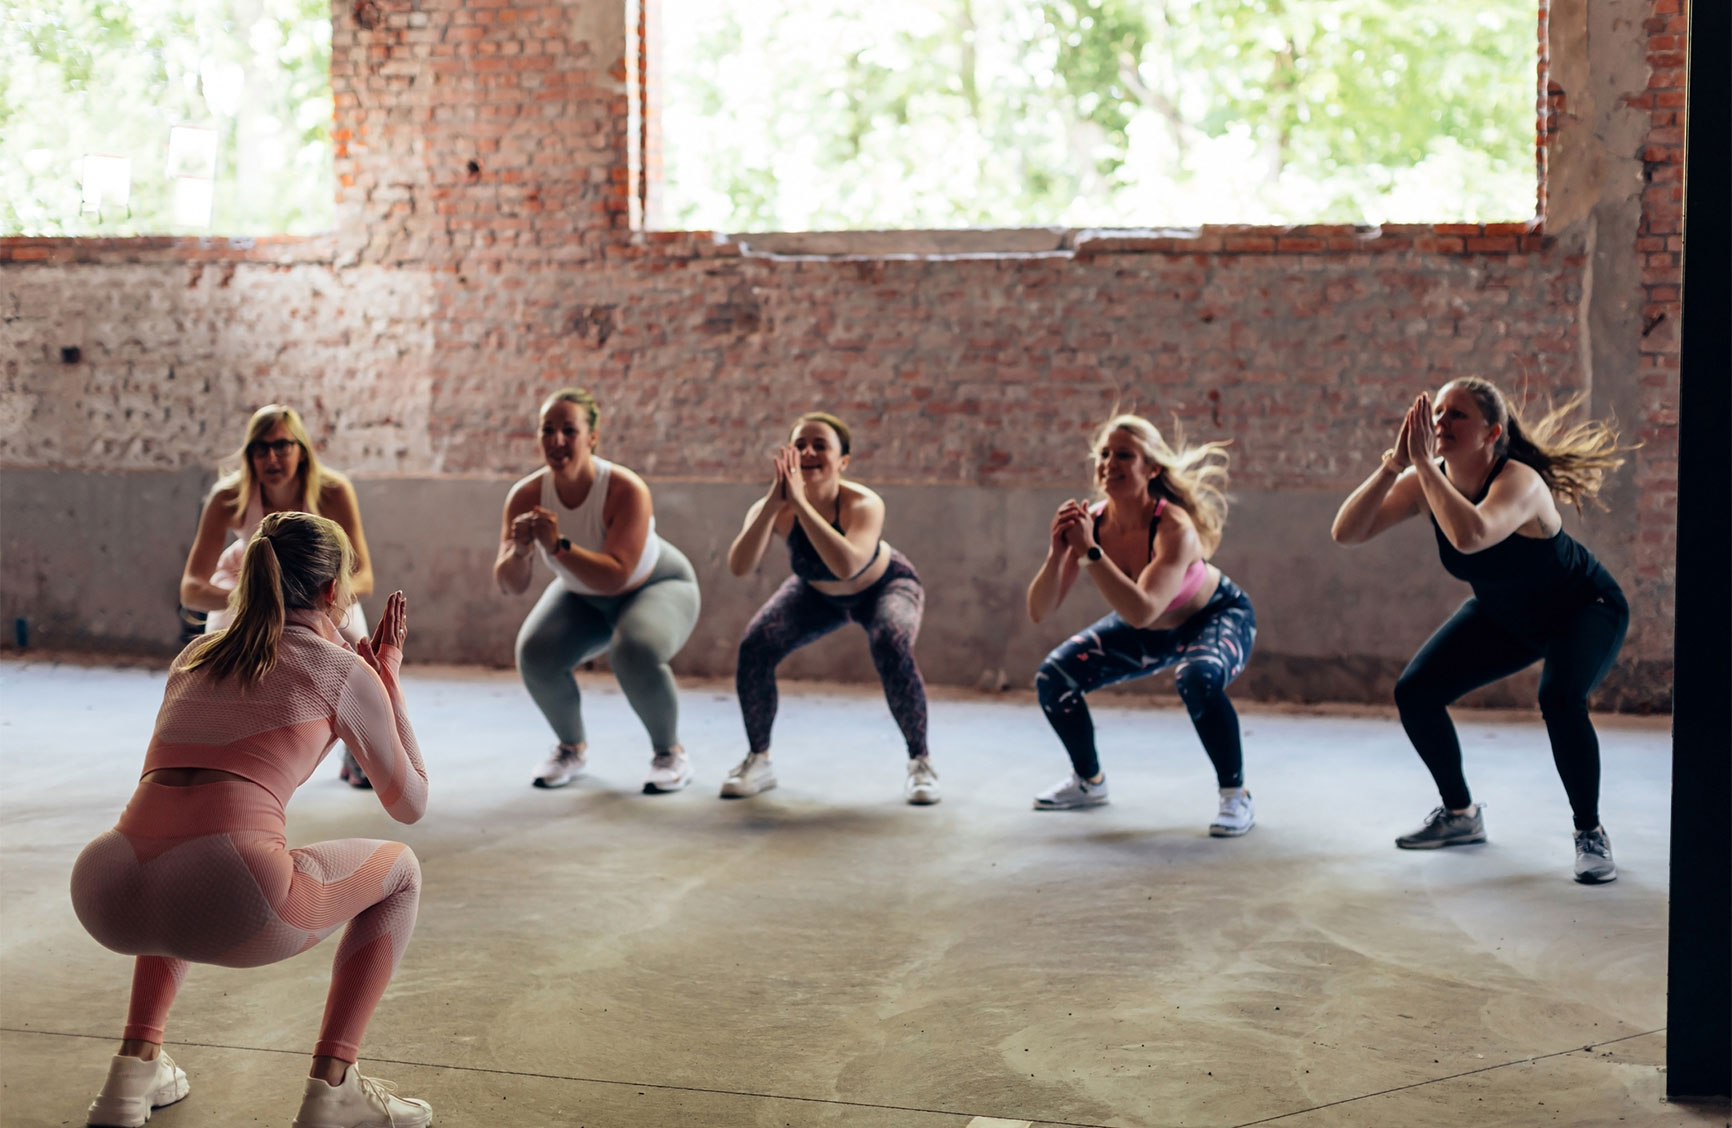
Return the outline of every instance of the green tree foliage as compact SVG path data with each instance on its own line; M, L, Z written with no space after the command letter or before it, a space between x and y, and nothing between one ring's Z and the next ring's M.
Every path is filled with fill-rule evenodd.
M0 233L41 235L134 234L210 231L225 234L310 233L330 228L334 208L330 145L330 14L324 0L0 0ZM210 131L216 148L210 225L177 223L174 202L178 178L210 171L198 162L170 165L170 130L188 126ZM130 168L130 190L125 207L107 202L98 213L81 207L85 156L93 154L126 159Z
M1012 225L1151 225L1214 222L1365 222L1523 219L1533 210L1534 8L1508 0L807 0L797 5L766 5L739 0L664 0L663 90L668 224L733 230Z

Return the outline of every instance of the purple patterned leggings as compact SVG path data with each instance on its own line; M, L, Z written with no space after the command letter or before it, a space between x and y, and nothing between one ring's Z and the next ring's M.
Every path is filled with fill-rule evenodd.
M767 751L778 702L775 668L791 653L852 621L862 626L891 711L905 739L909 757L926 755L927 705L924 682L913 653L924 607L924 591L914 567L897 551L883 577L867 589L849 596L826 596L798 577L789 577L752 619L740 644L736 672L736 686L751 753Z

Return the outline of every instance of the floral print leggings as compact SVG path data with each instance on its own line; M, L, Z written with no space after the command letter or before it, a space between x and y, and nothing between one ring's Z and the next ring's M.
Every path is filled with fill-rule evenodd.
M1256 634L1255 614L1248 596L1223 574L1215 594L1203 608L1175 629L1153 630L1135 628L1113 612L1056 648L1044 660L1035 679L1041 708L1068 752L1077 776L1088 779L1100 772L1092 722L1084 697L1093 690L1175 667L1177 688L1223 788L1243 786L1242 753L1237 715L1224 690L1245 669Z

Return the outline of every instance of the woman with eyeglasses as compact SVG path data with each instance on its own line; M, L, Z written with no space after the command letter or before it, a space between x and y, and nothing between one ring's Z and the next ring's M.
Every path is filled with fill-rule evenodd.
M257 409L249 422L244 443L233 457L239 467L219 479L206 499L193 546L189 552L180 585L180 602L186 609L206 612L205 634L226 628L231 618L229 601L238 583L243 552L265 515L278 512L304 512L330 519L343 529L353 549L353 569L348 582L355 599L341 625L341 636L352 645L367 637L367 625L359 601L373 593L374 578L355 491L347 476L320 463L301 417L293 408L273 403ZM369 787L365 772L344 747L341 776L358 789Z

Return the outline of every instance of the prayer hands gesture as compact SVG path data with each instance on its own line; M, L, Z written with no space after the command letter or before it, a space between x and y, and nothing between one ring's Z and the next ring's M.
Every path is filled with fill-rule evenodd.
M1409 409L1402 428L1402 440L1398 442L1396 457L1407 462L1429 462L1436 456L1437 442L1432 420L1433 412L1428 393L1421 393Z
M384 611L377 624L371 639L363 638L355 646L358 655L377 671L379 667L379 655L385 648L390 647L402 651L406 638L407 631L406 616L406 598L400 589L389 596Z
M774 458L776 463L777 483L780 497L784 504L792 505L806 499L805 486L799 463L799 454L791 444L785 444L777 449Z
M1399 427L1394 445L1383 453L1383 462L1387 468L1398 475L1412 463L1408 453L1409 436L1411 428L1412 410L1410 405Z

